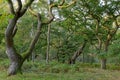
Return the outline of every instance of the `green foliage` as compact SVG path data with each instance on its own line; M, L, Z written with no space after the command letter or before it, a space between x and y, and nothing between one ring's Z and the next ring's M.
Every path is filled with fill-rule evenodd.
M114 41L112 45L111 44L109 52L111 53L110 56L113 57L118 57L116 56L120 55L120 50L119 39L115 41Z
M42 63L36 62L26 62L22 69L26 72L27 72L31 71L39 73L39 71L42 72L53 73L58 74L69 73L78 72L82 72L82 73L88 69L89 72L89 68L99 68L101 64L92 64L86 63L84 64L78 63L74 65L62 64L67 62L73 55L85 40L87 41L87 45L84 51L85 60L87 61L90 54L94 55L95 53L95 58L97 57L98 58L95 62L100 58L110 58L111 60L110 64L111 63L119 64L120 62L120 53L119 55L120 50L119 41L120 43L119 37L114 36L117 34L112 34L115 29L112 24L116 21L116 16L119 15L119 9L120 5L119 4L120 2L117 0L107 0L106 3L101 3L100 0L95 0L97 1L91 0L77 0L77 3L69 8L59 9L54 8L53 12L55 17L54 21L51 23L50 44L50 60L57 60L64 63L61 63L53 62L47 65L46 66L45 61L40 62ZM18 30L17 33L14 38L15 48L17 49L18 53L25 53L30 45L30 43L34 37L37 30L37 19L30 15L28 11L22 18L18 20L17 26ZM0 58L6 58L5 53L5 42L4 35L8 22L12 17L13 19L13 15L10 15L6 6L4 8L1 8L1 4L5 3L6 4L3 0L0 0L0 50ZM41 26L43 27L41 33L40 39L37 43L35 48L33 52L38 55L41 55L37 57L41 59L41 60L45 59L47 46L46 33L47 35L47 25L45 26ZM38 3L33 3L32 8L36 11L41 13L42 21L47 21L48 19L48 8L47 1L43 0L42 0ZM105 51L104 46L108 37L108 33L109 34L113 35L113 37L110 41L108 51ZM98 42L98 37L101 39L102 43L102 47L99 51L97 47L98 47L99 41ZM116 69L120 70L119 69L118 65L117 67L113 65L112 66L108 66L108 69ZM5 63L4 60L1 64L2 66L3 64L5 68L8 66L8 62ZM73 1L71 0L66 0L66 1L65 5L70 4L66 2L68 2ZM55 0L55 4L61 3L60 0L56 1ZM69 79L64 78L67 76L63 77L62 78L62 79L69 80ZM86 68L86 70L80 69L82 68ZM119 22L119 20L117 17L117 21ZM48 74L48 78L52 78L49 76ZM82 59L81 56L78 58ZM72 78L72 80L76 80L74 79ZM79 79L81 78L77 78L75 79ZM38 61L37 59L34 60ZM20 78L18 79L21 79L21 75ZM29 74L32 75L34 74Z

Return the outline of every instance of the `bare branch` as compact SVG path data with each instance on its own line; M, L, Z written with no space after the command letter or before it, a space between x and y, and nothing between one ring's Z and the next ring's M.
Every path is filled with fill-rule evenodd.
M15 13L12 0L7 0L8 4L9 4L10 12L15 15Z
M52 12L53 7L57 6L55 4L51 4L49 7L49 15L50 19L44 24L48 24L52 22L54 18L54 16Z
M48 10L50 19L46 22L44 23L43 21L43 24L48 24L52 22L54 18L54 15L52 13L52 8L56 6L55 4L51 4L49 7L49 12ZM29 11L33 16L37 17L37 15L38 17L37 12L35 12L32 8L31 6L29 9Z

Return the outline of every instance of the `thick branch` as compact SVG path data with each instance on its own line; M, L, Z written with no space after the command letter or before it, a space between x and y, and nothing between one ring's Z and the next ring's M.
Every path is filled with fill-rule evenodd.
M20 11L22 8L22 4L21 0L17 0L18 6L17 12L21 12Z
M28 10L29 10L29 11L33 16L37 17L37 12L34 11L31 7L31 5Z
M55 7L59 8L58 7L63 5L65 2L65 0L62 0L61 4L58 5L53 3L51 5L50 3L49 10L49 17L50 17L48 21L42 24L47 24L51 23L54 19L54 16L52 12L53 8Z
M119 27L118 23L117 25L117 20L115 20L115 24L116 26L114 30L108 34L107 39L105 43L105 51L108 51L108 47L110 42L116 33Z
M86 42L84 42L84 44L80 47L78 51L77 50L72 58L73 59L79 56L82 52L86 44Z
M50 19L45 23L48 24L52 22L54 18L54 16L52 12L53 7L57 6L54 4L53 4L49 6L49 15Z
M6 33L5 34L7 38L8 38L12 37L14 29L16 25L18 18L16 15L14 18L10 20L6 30Z
M25 12L26 12L28 8L32 3L34 0L29 0L29 2L25 4L25 5L22 10L21 9L20 15L23 16Z
M63 6L63 5L65 1L63 0L62 4L57 7L60 8L66 8L76 3L76 0L72 0L72 2L67 5Z
M37 32L33 40L32 41L28 50L27 53L23 54L24 60L29 57L29 54L30 56L32 52L35 46L35 45L37 42L39 38L41 31L42 24L41 23L41 17L39 13L38 14L38 21Z
M75 52L71 58L69 63L72 64L74 64L76 59L77 59L78 56L82 53L84 48L85 48L86 44L86 40L81 47Z

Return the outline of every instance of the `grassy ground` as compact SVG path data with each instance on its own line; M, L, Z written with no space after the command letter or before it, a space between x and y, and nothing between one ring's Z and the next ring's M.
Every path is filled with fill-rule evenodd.
M52 63L49 65L34 63L36 64L30 63L25 63L23 67L23 75L18 74L18 75L13 76L9 77L5 76L7 75L7 68L8 64L2 64L5 62L1 62L3 63L0 63L0 80L120 80L120 71L116 70L103 70L96 68L87 68L90 66L84 67L86 66L82 67L81 66L80 64L73 65L61 64L56 63Z
M107 71L96 69L83 69L83 72L78 71L80 72L66 73L53 73L39 72L31 72L33 71L29 72L24 72L24 74L22 75L18 74L20 75L17 75L9 77L6 76L6 71L2 70L1 72L0 70L0 80L120 80L120 76L119 71L109 71L105 70Z

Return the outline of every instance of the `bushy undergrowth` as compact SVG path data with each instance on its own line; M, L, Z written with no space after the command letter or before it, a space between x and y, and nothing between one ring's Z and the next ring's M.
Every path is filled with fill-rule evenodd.
M40 62L25 62L25 64L23 66L23 70L26 71L37 71L35 72L39 71L43 72L58 73L66 73L70 72L68 73L72 72L70 73L77 72L84 72L84 70L86 70L88 68L93 68L97 69L95 68L99 69L100 68L100 64L96 63L92 64L88 63L82 63L70 64L72 65L68 64L59 63L55 61L53 61L48 64L44 63L46 62L44 61ZM119 65L109 64L107 66L107 70L120 70L120 66Z
M97 69L95 68L99 69L100 68L100 64L96 63L92 64L88 63L82 63L70 64L72 65L68 64L59 63L55 61L53 61L48 64L45 63L45 61L39 62L34 62L30 61L28 62L26 61L23 65L22 70L25 72L31 72L29 71L35 72L33 71L38 72L42 72L57 73L66 73L70 72L68 73L79 72L84 72L84 70L86 70L88 68L94 68ZM0 59L0 67L6 69L7 69L9 65L9 61L6 59ZM108 71L109 70L120 70L120 66L119 65L109 64L107 66Z
M9 60L7 59L0 58L0 67L6 69L8 68L9 64Z
M108 64L107 66L108 70L102 70L98 68L100 68L100 64L96 64L82 63L71 64L73 65L67 64L59 63L55 61L50 62L49 64L45 64L45 61L37 62L31 62L33 61L28 62L26 61L23 66L22 68L23 72L23 75L18 74L18 75L13 76L9 77L7 77L7 72L6 72L8 68L9 64L9 61L4 59L0 59L0 80L116 80L116 76L118 80L120 80L119 73L120 72L115 70L120 70L120 67L118 66L116 66L112 64Z

